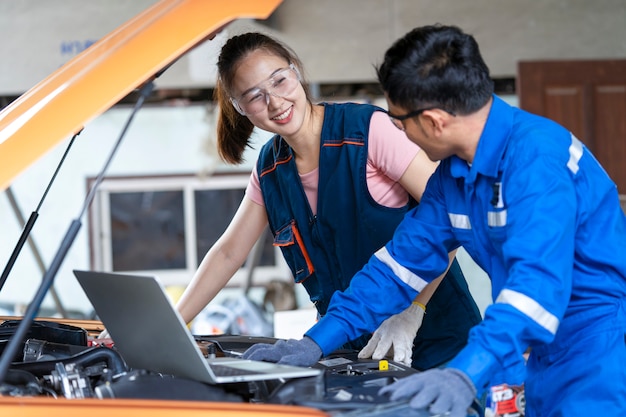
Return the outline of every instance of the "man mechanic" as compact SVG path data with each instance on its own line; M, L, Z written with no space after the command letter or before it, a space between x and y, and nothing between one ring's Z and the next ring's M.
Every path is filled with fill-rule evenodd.
M493 84L474 38L453 26L435 25L415 28L391 46L377 72L389 106L389 117L433 160L441 161L427 186L419 208L408 213L389 242L357 273L346 291L334 295L327 314L299 340L280 341L273 345L254 345L245 353L246 357L308 366L346 341L377 326L388 317L404 309L426 285L446 268L450 251L462 246L491 278L494 303L486 309L484 320L471 330L468 344L445 367L432 369L402 379L380 390L392 399L409 398L412 407L463 417L474 398L489 386L503 383L495 375L524 376L525 390L527 416L626 416L626 218L621 208L616 185L584 144L565 128L552 121L510 106L493 94ZM524 370L523 353L530 347L530 354Z

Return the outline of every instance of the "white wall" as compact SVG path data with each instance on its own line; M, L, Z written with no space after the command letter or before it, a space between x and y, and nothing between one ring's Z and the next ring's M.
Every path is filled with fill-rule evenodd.
M385 50L397 39L416 26L439 23L457 25L467 32L473 34L479 43L486 62L495 77L513 77L517 72L516 68L518 60L557 59L626 58L626 2L622 0L471 0L284 0L272 18L271 27L300 54L307 66L311 78L318 82L349 80L374 80L373 64L380 63Z

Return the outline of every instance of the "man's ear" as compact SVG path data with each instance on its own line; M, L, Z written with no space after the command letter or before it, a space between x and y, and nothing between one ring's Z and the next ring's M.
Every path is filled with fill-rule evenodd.
M427 133L437 136L441 136L443 130L447 124L447 113L438 109L434 109L430 110L427 110L422 113L421 118L423 121L423 128L429 132Z

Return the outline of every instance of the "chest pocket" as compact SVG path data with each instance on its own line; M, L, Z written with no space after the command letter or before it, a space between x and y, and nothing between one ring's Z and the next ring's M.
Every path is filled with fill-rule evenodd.
M278 229L274 237L274 241L273 245L280 248L287 263L291 270L296 283L300 283L307 279L314 271L314 267L297 226L295 220L291 220L290 222Z

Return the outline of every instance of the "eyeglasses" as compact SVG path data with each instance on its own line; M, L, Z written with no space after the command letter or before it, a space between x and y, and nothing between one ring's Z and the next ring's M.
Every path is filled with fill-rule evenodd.
M415 110L407 113L403 115L395 115L387 111L387 113L392 123L400 130L404 131L405 129L403 122L405 120L418 116L425 111L437 109L443 110L453 116L457 115L453 112L449 111L436 106L431 106L433 107L428 107L420 109Z
M256 86L246 91L238 98L231 97L230 100L236 110L243 115L250 115L258 113L266 109L270 101L270 95L283 98L293 92L301 82L301 76L294 64L290 64L289 67L280 70L274 74L269 78Z

